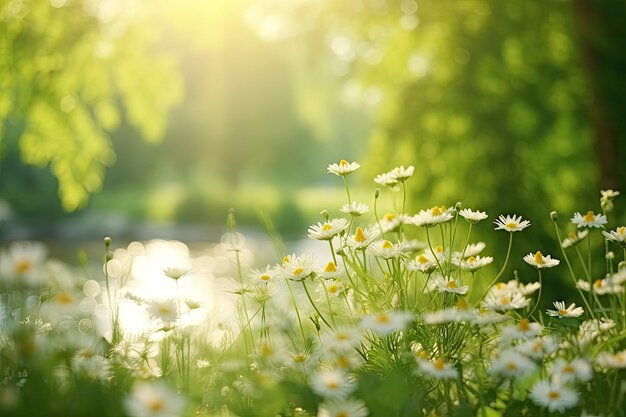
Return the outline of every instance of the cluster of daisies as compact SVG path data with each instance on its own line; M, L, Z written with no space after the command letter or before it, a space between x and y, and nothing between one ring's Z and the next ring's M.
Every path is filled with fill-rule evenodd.
M403 408L416 415L447 415L458 407L471 408L476 414L505 415L515 406L524 415L549 412L576 415L617 415L624 407L622 383L626 366L626 300L624 286L626 279L626 226L605 230L617 191L602 191L601 212L575 213L570 220L571 232L563 235L556 212L551 214L561 253L553 254L540 247L521 257L532 279L522 281L507 269L515 236L532 225L519 215L499 215L491 227L509 239L506 256L501 263L485 253L486 243L472 240L472 230L483 226L488 214L458 204L407 211L407 186L416 168L400 166L373 178L378 187L372 205L352 200L348 179L361 165L343 160L328 166L327 171L343 179L347 200L334 216L324 209L321 220L309 226L307 236L319 244L319 254L285 254L275 263L256 269L242 235L231 230L213 252L193 259L181 243L170 246L132 244L126 249L108 250L101 279L47 259L45 247L35 243L17 243L0 252L0 349L9 360L0 362L5 388L0 389L0 412L20 408L20 394L31 386L29 366L40 366L49 359L50 384L67 393L68 381L77 376L110 387L121 413L137 417L157 416L266 414L329 417L362 417L394 413ZM569 279L579 298L550 300L552 308L540 309L543 281L560 275ZM394 379L388 373L400 371L402 384L394 398L371 398L372 379L383 385ZM603 240L606 270L599 276L598 265L591 262L591 238ZM379 214L379 198L391 195L395 210ZM122 389L115 383L130 380ZM293 390L279 396L276 390ZM592 398L603 394L602 402Z

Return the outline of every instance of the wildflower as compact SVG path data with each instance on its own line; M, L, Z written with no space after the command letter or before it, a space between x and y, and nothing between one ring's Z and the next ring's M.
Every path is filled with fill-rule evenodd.
M413 216L408 219L409 223L421 227L431 227L437 224L443 223L448 221L453 218L452 209L448 209L444 206L435 206L428 210L422 210L417 214Z
M259 359L268 364L272 364L276 365L285 363L288 359L288 353L285 347L282 343L273 340L273 343L263 342L260 344L258 353L259 355Z
M373 241L373 240L377 238L379 234L378 230L373 228L365 229L360 228L362 227L357 227L354 235L347 238L346 243L349 246L354 249L364 249L368 247Z
M329 295L331 297L335 297L339 295L344 290L342 281L335 279L329 279L322 282L322 284L326 287L326 291Z
M563 248L567 248L573 246L577 244L588 235L589 232L588 229L581 229L583 230L578 230L576 233L572 232L568 233L567 237L562 241L561 245Z
M493 257L483 257L479 256L471 256L464 260L454 260L453 258L453 263L460 267L460 268L464 270L468 270L473 272L493 262Z
M399 181L389 172L385 173L383 173L378 175L374 178L374 182L382 186L394 186Z
M357 162L349 162L345 160L341 160L338 164L336 163L330 164L327 168L328 173L332 173L338 176L344 177L357 170L361 167Z
M423 374L440 379L456 379L458 376L458 372L450 363L446 363L443 359L439 358L433 361L427 360L418 360L419 369Z
M313 271L313 262L310 255L303 255L298 257L294 253L284 258L281 266L282 270L282 274L284 278L293 280L294 281L301 281L307 278Z
M163 271L162 271L165 276L175 280L177 280L191 273L192 272L191 268L181 267L170 267L163 269Z
M436 288L439 292L443 292L459 294L465 294L469 291L469 287L460 285L456 279L452 277L445 277L437 276L433 281L430 287L430 291Z
M411 322L415 319L414 315L412 313L400 311L390 311L364 316L361 320L361 328L376 331L382 335L386 335L398 330L402 330Z
M520 231L531 225L528 220L522 220L522 217L514 215L512 216L507 215L506 218L504 215L500 215L494 223L497 226L495 230L505 230L509 232L513 232Z
M340 233L346 228L348 224L347 220L343 218L333 219L327 221L323 223L318 223L315 225L311 225L308 230L308 236L313 239L322 240L329 240Z
M384 259L396 258L403 255L403 244L406 245L403 241L396 244L394 244L387 240L380 240L373 243L367 248L367 252L372 255Z
M323 397L331 399L344 399L356 389L356 384L355 380L347 375L343 372L338 370L326 370L314 374L311 380L311 385L314 392Z
M382 229L384 233L394 231L399 228L400 225L403 224L403 217L397 216L393 213L387 213L379 220L379 224Z
M434 262L434 258L427 256L423 254L417 256L413 259L405 263L407 269L411 271L416 271L427 272L432 270L436 267L436 263Z
M526 319L521 319L517 325L509 326L502 328L501 336L501 340L507 343L511 342L511 341L525 338L529 338L537 336L541 334L543 328L541 324L535 322L531 323Z
M610 190L602 190L601 193L600 204L602 209L606 212L611 212L613 209L613 199L619 195L620 195L620 192L609 189Z
M349 327L342 327L326 333L322 334L320 343L321 347L327 351L338 352L346 352L350 351L355 347L361 345L362 337L360 332L358 329Z
M274 282L281 279L281 272L279 269L273 268L272 269L268 264L264 270L251 269L248 275L251 279L254 284L267 284L271 282Z
M606 352L600 353L596 359L596 363L602 367L606 368L617 369L626 369L626 350L622 350L613 354Z
M579 345L585 345L597 339L613 328L615 327L615 322L610 319L603 318L599 319L591 319L583 321L580 325L577 333L576 334L576 340Z
M554 363L552 370L552 376L555 381L565 383L577 381L589 381L592 377L593 372L591 366L588 361L580 358L576 358L571 361L567 361L559 357Z
M474 244L469 244L465 247L463 252L454 251L453 258L460 258L462 257L467 258L473 256L475 257L482 252L487 245L483 242L478 242Z
M576 287L583 290L588 292L592 290L598 295L611 294L616 294L624 292L624 288L619 284L615 282L613 278L609 277L603 279L596 279L591 285L588 281L582 280L578 280Z
M477 309L472 309L462 297L455 307L443 309L433 312L424 313L422 317L425 324L440 324L452 322L458 322L471 321L477 318Z
M318 412L318 417L364 417L368 416L369 412L362 400L345 399L340 401L331 401L320 404Z
M482 303L482 306L487 309L494 311L504 311L520 309L527 307L530 302L530 300L524 297L521 293L517 292L513 293L509 291L505 293L497 293L490 291Z
M148 311L153 317L157 319L161 319L165 323L170 323L175 322L178 316L178 313L176 301L173 299L165 299L163 300L154 300L148 301L146 306Z
M534 403L543 407L547 407L550 412L558 411L562 412L566 409L574 407L578 402L578 394L572 389L566 386L545 380L540 380L531 388L530 397Z
M536 372L537 366L532 360L516 351L511 349L503 351L493 362L491 367L488 372L493 375L499 375L508 378L520 378Z
M486 212L477 211L473 211L470 209L466 208L459 211L459 214L467 221L471 224L474 224L478 222L487 218L488 217L486 213Z
M361 203L353 202L345 205L339 210L342 212L353 217L357 217L361 216L365 214L370 210L367 204Z
M552 336L542 336L534 339L528 340L516 346L515 349L519 352L534 359L540 360L556 351L558 347L558 344Z
M0 254L0 280L7 280L18 285L34 286L38 286L44 283L45 277L41 270L46 259L47 251L44 245L40 243L30 242L17 242L10 245L7 250L3 250Z
M557 310L547 310L547 314L551 316L560 318L567 317L578 317L582 315L585 311L580 307L575 307L575 303L570 304L569 307L565 308L565 302L559 301L553 303L556 309Z
M626 227L621 226L623 227L619 227L614 231L607 232L602 230L602 233L607 240L617 244L622 247L626 246L625 237L626 239Z
M185 406L185 401L183 397L172 390L163 381L150 382L139 382L134 385L130 394L125 398L124 405L129 415L135 417L177 417L181 415Z
M389 173L396 181L400 182L404 182L404 181L412 176L414 172L414 166L411 165L406 168L403 166L393 168Z
M534 255L531 253L525 256L524 256L523 260L530 265L538 269L549 268L559 265L560 261L557 259L552 259L550 255L544 256L542 254L539 250Z
M323 269L319 273L322 278L328 280L328 279L335 280L339 280L345 276L344 270L342 266L337 266L333 261L329 261Z
M606 216L599 214L595 215L593 211L588 211L584 216L577 211L571 219L572 223L576 224L578 228L586 227L591 228L589 227L603 228L603 225L607 223L607 219Z

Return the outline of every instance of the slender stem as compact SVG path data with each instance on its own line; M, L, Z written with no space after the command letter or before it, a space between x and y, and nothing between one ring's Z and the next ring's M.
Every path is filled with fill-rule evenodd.
M242 306L244 313L244 317L249 324L250 319L246 302L245 297L245 293L243 281L243 273L241 265L240 255L238 250L235 251L237 269L238 277L241 293ZM250 338L250 342L252 347L252 351L254 352L254 337L251 328L248 328L248 334ZM247 338L244 334L244 339L246 342L246 350L248 345Z
M286 282L291 298L296 314L301 334L301 335L303 339L304 345L306 348L307 343L307 339L305 335L302 323L301 317L296 301L294 293L289 280L286 280Z
M442 277L446 275L445 274L437 256L432 246L431 241L429 235L429 227L427 226L424 228L426 229L426 233L428 245L431 252L442 275Z
M509 242L507 252L504 263L500 271L488 286L482 296L476 300L475 306L486 296L490 289L498 280L504 272L509 260L512 246L513 236L513 232L509 232Z
M320 281L324 292L328 307L331 320L333 324L333 326L336 326L336 324L333 312L330 298L328 292L328 290L325 284L325 282L320 276Z
M324 323L330 328L333 329L333 325L332 327L327 320L326 320L317 307L311 296L307 286L306 285L305 280L302 280L301 282L307 296L308 300Z
M332 238L328 240L332 257L333 261L335 265L336 266L337 266L336 253L335 255L334 247L332 242Z
M537 308L540 302L542 291L543 284L542 281L542 276L541 269L537 269L539 278L540 287L539 287L537 300L533 308L529 314L528 313L528 317L531 317Z
M342 176L345 188L347 195L348 200L348 204L351 204L351 199L348 185L346 175L344 175Z
M403 197L402 205L402 209L400 217L400 222L398 234L399 241L403 240L402 239L403 226L403 222L406 205L406 188L405 183L406 182L402 181Z
M587 240L587 245L588 265L589 281L591 285L591 283L592 277L591 279L592 274L591 265L591 233L588 233Z

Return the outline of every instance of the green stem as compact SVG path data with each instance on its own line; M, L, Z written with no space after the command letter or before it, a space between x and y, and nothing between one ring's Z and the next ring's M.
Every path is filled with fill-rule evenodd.
M294 293L289 280L286 280L287 285L296 314L301 334L303 339L304 344L305 348L307 344L307 339L305 335L302 323L301 317L296 301Z
M333 325L332 327L327 320L326 320L317 307L311 296L307 286L306 285L305 280L300 281L302 284L308 299L310 303L324 323L330 328L333 329Z
M542 282L542 278L541 269L537 269L539 278L540 287L539 287L537 300L533 308L529 314L528 317L531 317L537 308L540 302L542 291L543 284Z
M348 185L346 175L344 175L342 176L345 188L347 195L348 200L348 204L351 204L351 199Z
M507 252L504 263L500 271L488 286L482 296L478 299L474 305L475 306L482 301L487 294L491 288L498 280L504 272L509 260L512 246L513 236L513 232L509 232L509 237L510 235L509 242Z

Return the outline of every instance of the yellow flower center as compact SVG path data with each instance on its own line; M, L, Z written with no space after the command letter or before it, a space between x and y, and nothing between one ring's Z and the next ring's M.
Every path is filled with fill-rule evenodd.
M425 263L429 262L428 258L427 258L423 255L421 255L417 257L417 261L421 264L427 264Z
M559 309L558 312L561 316L564 316L569 314L568 310L563 309Z
M344 411L341 411L337 413L334 415L337 417L349 417L349 414L348 413Z
M603 283L604 282L600 279L596 279L598 280L595 280L593 285L594 285L595 288L601 288Z
M272 355L274 351L270 345L265 343L261 345L261 355L265 357L268 357Z
M434 249L436 253L440 253L443 252L444 248L443 250L443 246L436 246Z
M342 355L337 358L337 365L341 368L347 368L349 365L350 364L348 359L346 356Z
M439 371L443 371L445 367L445 362L443 361L444 360L440 358L436 360L434 364L434 368Z
M24 274L30 270L32 266L30 262L26 260L21 260L17 262L16 261L15 268L16 272L20 274Z
M165 405L162 399L160 398L155 398L151 399L148 405L148 409L153 412L157 413L163 410Z
M335 272L337 271L336 264L335 266L334 262L330 261L326 266L324 269L324 272L330 273Z
M623 237L626 233L626 227L618 227L617 229L617 233L621 236Z
M328 231L332 229L332 226L328 223L324 223L324 224L322 228L323 231Z
M457 310L468 310L470 307L469 303L463 298L461 298L457 301L456 306Z
M506 366L509 370L513 371L517 370L517 365L513 362L508 362Z
M295 269L294 268L293 274L295 275L299 275L303 273L304 272L303 268L299 267Z
M367 239L362 228L361 227L357 227L354 237L354 240L357 242L362 243L366 241Z
M467 261L468 263L472 263L476 262L476 258L474 256L470 256Z
M337 293L339 289L337 285L335 284L330 284L328 288L328 291L332 294L333 294Z
M302 363L305 362L306 358L305 356L301 354L298 354L293 357L294 362L298 363Z
M570 240L575 240L577 239L577 235L575 233L571 232L569 232L567 236Z
M428 355L427 351L423 350L422 350L417 353L417 356L422 359L427 359Z
M345 166L349 165L349 162L346 160L342 160L344 159L340 160L339 165L341 166Z
M455 289L459 287L454 279L451 279L451 280L447 282L446 287L448 288Z
M383 216L384 220L389 221L389 222L394 220L396 218L395 214L391 213L387 213Z
M69 305L73 303L74 301L74 297L70 294L65 292L61 292L55 296L55 300L58 304Z
M286 256L282 258L282 264L284 265L289 263L289 258L290 257Z
M518 224L514 222L510 222L505 225L505 227L508 229L514 229L518 227Z
M525 332L530 330L529 320L525 319L520 320L520 321L518 326L519 330Z
M386 249L391 249L393 248L393 244L387 240L386 239L383 243L382 247Z
M506 287L506 284L501 282L500 282L496 284L496 286L498 289L502 289Z
M571 373L570 374L575 372L575 369L570 363L563 368L563 372L567 373Z
M592 211L588 211L584 218L583 217L584 222L589 223L595 221L596 216L595 215Z
M343 332L339 332L337 333L336 334L336 339L340 341L345 341L349 339L349 335L347 333Z
M542 265L545 263L543 257L542 253L539 251L537 251L534 256L534 262L538 265Z
M548 398L552 399L550 400L555 400L559 398L560 398L561 394L559 392L555 391L550 391L548 394Z
M169 306L161 304L161 305L158 306L158 309L159 313L164 314L168 314L173 311L172 310Z
M330 389L338 389L340 385L338 381L336 380L329 380L331 381L327 381L326 386Z
M431 212L432 216L440 216L445 213L446 209L446 207L444 206L439 206L441 207L435 206L431 209Z
M509 305L511 301L511 300L509 296L503 296L501 300L501 304L505 305Z
M376 316L376 322L380 324L386 324L390 322L390 318L388 314L386 313L382 313Z
M267 274L262 274L260 277L260 279L264 281L268 281L270 280L270 276Z

